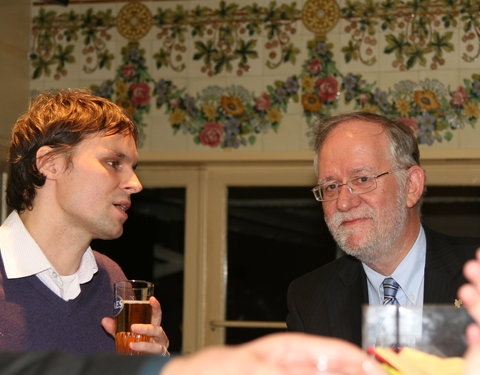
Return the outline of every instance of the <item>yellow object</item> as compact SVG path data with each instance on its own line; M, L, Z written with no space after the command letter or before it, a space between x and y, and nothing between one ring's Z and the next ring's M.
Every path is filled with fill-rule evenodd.
M376 347L374 351L377 356L381 360L383 360L400 372L403 375L462 375L464 368L464 362L463 358L459 357L444 358L433 355L414 349L406 347L401 349L399 353L394 352L391 348Z

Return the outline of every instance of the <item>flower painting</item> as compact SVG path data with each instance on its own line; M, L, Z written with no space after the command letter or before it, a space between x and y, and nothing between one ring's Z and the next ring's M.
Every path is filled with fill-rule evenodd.
M243 87L233 85L225 88L217 86L211 86L205 89L194 98L175 86L171 81L161 80L157 82L155 92L157 107L165 107L166 111L170 113L169 120L171 126L175 132L180 131L193 135L194 143L209 147L234 148L256 143L256 135L267 132L271 129L275 131L282 119L288 103L291 99L298 100L298 94L299 86L297 78L294 76L289 78L284 82L279 81L257 96Z

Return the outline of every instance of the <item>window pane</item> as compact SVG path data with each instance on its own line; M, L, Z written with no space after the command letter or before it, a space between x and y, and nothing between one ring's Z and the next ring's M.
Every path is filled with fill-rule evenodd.
M181 331L183 312L184 240L185 214L185 189L181 188L169 189L155 188L157 189L145 189L140 193L132 196L132 207L128 212L129 218L124 225L124 233L119 239L111 241L94 240L91 247L109 256L121 266L128 278L137 279L153 280L155 284L155 295L162 305L163 319L162 324L170 340L170 352L180 352L182 345Z
M242 188L229 188L228 201L228 265L227 288L227 320L285 321L286 313L286 291L289 283L297 277L334 259L335 255L335 245L324 222L321 204L316 201L307 187L254 187ZM272 329L228 328L226 343L236 343L272 332Z
M472 186L429 186L422 207L422 220L424 224L431 228L440 232L452 235L474 237L478 237L480 232L480 187Z

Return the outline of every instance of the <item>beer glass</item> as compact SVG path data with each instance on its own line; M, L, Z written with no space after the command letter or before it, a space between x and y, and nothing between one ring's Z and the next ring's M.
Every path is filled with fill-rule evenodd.
M422 306L374 305L363 306L362 348L366 349L377 346L382 347L409 347L442 357L462 356L467 348L465 329L473 321L466 309L455 307L453 303L451 305L443 304L426 304Z
M153 294L154 286L151 282L140 280L126 280L114 283L114 316L116 323L115 345L117 353L132 355L139 353L130 349L129 345L131 342L150 341L149 336L137 334L130 331L131 325L136 323L145 324L151 323L152 310L148 300Z

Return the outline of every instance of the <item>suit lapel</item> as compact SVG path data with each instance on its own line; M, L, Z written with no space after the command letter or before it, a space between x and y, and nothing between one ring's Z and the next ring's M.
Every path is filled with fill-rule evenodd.
M350 257L345 266L339 270L336 286L336 290L329 293L329 298L328 302L330 306L328 310L330 314L329 319L332 332L338 332L338 337L355 343L361 346L362 305L368 302L368 294L366 288L366 280L361 263L357 260Z
M461 272L463 264L460 259L456 257L450 245L438 234L425 228L427 239L426 262L425 266L424 287L424 303L447 303L451 298L451 303L453 304L458 286L462 283L462 277Z

